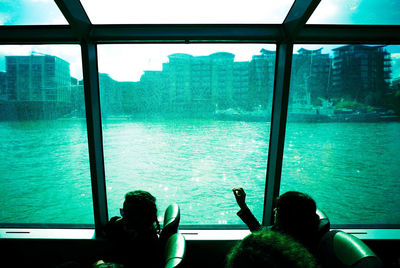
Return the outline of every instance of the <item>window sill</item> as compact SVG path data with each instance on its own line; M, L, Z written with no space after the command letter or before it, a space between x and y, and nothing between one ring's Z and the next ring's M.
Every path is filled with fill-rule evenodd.
M17 228L0 228L0 239L73 239L86 240L95 239L95 233L94 229L35 229L23 228L25 229ZM250 233L249 230L236 230L234 229L230 230L224 229L226 230L189 230L181 229L179 232L183 234L187 240L201 240L205 241L220 240L218 241L227 240L240 240ZM354 235L360 239L365 240L400 240L400 229L334 229L337 230L341 230Z

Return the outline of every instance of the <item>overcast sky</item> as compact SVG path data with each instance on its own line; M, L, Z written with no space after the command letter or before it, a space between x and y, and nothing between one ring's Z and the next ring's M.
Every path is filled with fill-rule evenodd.
M249 0L245 1L233 0L204 0L200 1L186 0L149 0L143 1L121 0L80 0L93 23L261 23L281 23L284 19L294 0ZM251 44L233 45L102 45L98 47L99 61L99 71L107 74L119 81L138 81L144 70L161 70L163 62L168 62L167 56L174 53L186 53L196 56L222 51L230 52L236 55L235 61L249 61L253 55L259 54L261 48L275 50L275 45L255 45ZM400 1L396 0L322 0L317 9L308 22L315 23L366 24L370 23L385 24L400 24ZM52 0L0 0L0 25L21 25L68 24ZM71 67L71 75L79 79L83 78L80 55L80 49L78 45L27 45L23 46L0 46L0 72L5 70L4 55L30 55L32 51L57 56L69 62ZM393 53L400 52L400 46L391 46L387 49ZM313 50L322 47L321 45L302 46ZM324 52L329 52L334 46L324 46ZM295 52L300 47L296 45Z

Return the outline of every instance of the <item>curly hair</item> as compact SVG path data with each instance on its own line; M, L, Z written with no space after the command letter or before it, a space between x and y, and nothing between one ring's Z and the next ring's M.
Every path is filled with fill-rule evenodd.
M249 235L239 242L231 251L227 257L226 268L249 267L267 267L276 268L280 267L295 268L313 268L318 267L314 258L308 250L289 236L281 233L269 230L262 230Z
M157 213L156 198L147 191L139 190L128 192L125 196L125 200L123 204L124 216L128 221L134 221L138 214L139 214L144 223L146 227L154 228L158 234L160 231L160 225L157 217Z

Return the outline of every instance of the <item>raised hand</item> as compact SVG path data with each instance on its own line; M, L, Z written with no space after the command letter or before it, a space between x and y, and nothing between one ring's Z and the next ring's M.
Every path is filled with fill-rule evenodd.
M239 187L231 189L233 192L237 203L241 209L246 209L247 207L247 205L245 201L246 197L246 194L243 188Z

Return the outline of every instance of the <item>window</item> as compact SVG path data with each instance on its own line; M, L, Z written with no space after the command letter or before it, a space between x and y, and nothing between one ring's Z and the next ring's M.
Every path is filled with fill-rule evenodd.
M374 1L376 0L356 0L352 1L344 0L323 0L319 5L310 18L307 23L312 24L348 24L352 25L357 24L366 25L399 25L400 8L400 4L398 1L388 0Z
M397 138L400 132L398 89L395 93L390 83L385 82L385 77L389 76L394 79L399 76L398 72L391 74L389 70L383 70L388 60L386 55L395 56L400 46L342 45L318 45L314 46L295 46L293 56L292 73L282 174L281 193L291 190L303 191L310 194L316 200L319 207L326 212L333 224L400 224L400 217L398 213L394 213L400 205L398 194L400 173L399 169L400 159L397 155L400 149L400 144ZM310 63L316 61L322 65L331 62L342 61L342 65L333 65L330 72L316 68L310 68ZM377 72L368 67L365 72L359 69L375 64L379 65ZM362 65L357 64L359 56L368 60Z
M6 98L2 100L0 111L0 154L2 158L0 165L0 203L2 204L0 212L0 226L34 226L39 225L52 226L67 225L92 226L94 222L89 167L88 150L82 86L76 86L67 93L74 97L74 103L57 101L57 94L61 94L65 89L64 84L70 85L72 77L82 80L82 73L80 61L80 47L75 45L42 45L40 46L0 46L1 54L5 55L5 70L7 77ZM59 58L57 62L72 63L62 65L68 75L63 81L58 81L51 78L45 69L46 63L45 58ZM49 80L53 81L51 85L46 84ZM42 97L49 92L48 96ZM41 77L45 78L42 82Z
M282 0L278 2L270 0L248 0L247 2L222 0L216 2L208 0L200 2L191 0L185 1L177 0L169 1L155 0L139 2L134 2L127 0L116 0L112 2L104 0L81 0L82 4L93 24L198 24L217 23L221 24L228 23L282 23L294 0Z
M35 0L21 0L15 1L7 0L3 0L0 4L0 25L46 25L68 24L67 22L54 1L44 0L39 1Z
M102 45L98 47L100 91L103 129L104 152L109 216L118 215L126 192L137 189L147 190L158 198L158 207L162 212L171 202L177 202L182 208L182 225L210 225L243 224L236 214L238 209L231 188L239 186L245 187L248 193L249 203L258 219L262 221L263 199L266 172L274 73L265 72L270 61L274 64L275 56L263 56L266 50L271 54L275 53L275 45ZM244 61L248 62L248 68L243 68L243 72L236 75L246 77L252 75L255 79L247 79L243 87L242 99L234 98L237 90L233 86L233 70L236 65L240 65ZM210 70L200 79L192 79L197 75L201 75L195 70L199 63L206 64ZM257 54L262 69L255 68L253 58ZM223 74L226 82L223 87L215 81ZM264 80L260 86L254 82L258 79ZM199 86L200 81L208 83L204 86ZM225 65L218 65L221 60L225 61ZM255 77L256 73L264 75ZM182 76L181 68L185 70Z

